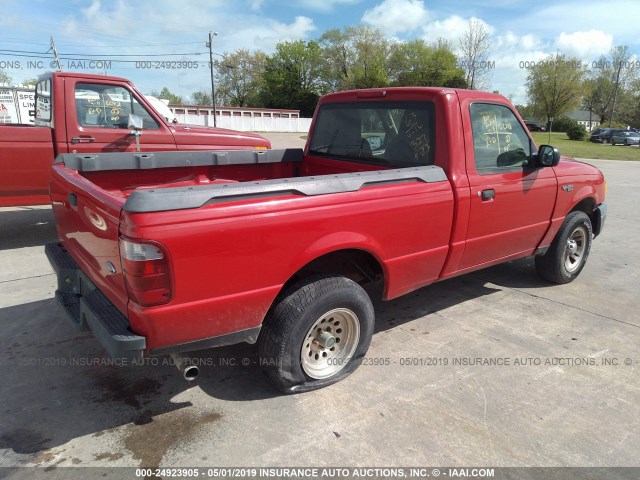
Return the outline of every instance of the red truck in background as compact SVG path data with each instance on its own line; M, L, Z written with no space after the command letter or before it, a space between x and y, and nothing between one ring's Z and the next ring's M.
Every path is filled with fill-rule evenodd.
M602 231L606 215L604 176L596 167L560 156L558 150L545 144L537 149L516 109L502 95L442 88L391 88L342 92L323 97L317 107L305 149L256 151L94 154L63 154L52 167L51 199L60 241L46 246L47 255L58 276L57 298L75 324L90 328L111 356L130 358L164 354L172 354L186 377L194 377L198 369L179 356L184 352L242 342L257 343L262 366L282 391L291 393L319 388L344 378L361 364L372 337L375 315L367 286L378 285L385 301L435 282L510 260L535 255L536 270L545 279L559 284L574 281L585 265L593 238Z
M136 89L131 82L123 78L75 73L58 72L43 75L37 80L35 104L35 125L0 124L0 207L48 204L51 165L58 153L123 152L136 150L135 136L128 127L128 116L133 114L143 118L143 134L140 138L141 151L162 151L271 148L270 141L258 135L230 130L168 123Z

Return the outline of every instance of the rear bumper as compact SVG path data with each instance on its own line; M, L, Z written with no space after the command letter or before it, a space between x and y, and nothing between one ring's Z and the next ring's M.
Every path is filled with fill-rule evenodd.
M79 268L65 249L58 243L50 243L45 246L45 252L58 278L58 288L55 294L57 300L63 308L69 319L77 326L83 329L92 331L100 343L112 357L137 361L142 359L146 346L146 338L132 333L128 320L104 295Z

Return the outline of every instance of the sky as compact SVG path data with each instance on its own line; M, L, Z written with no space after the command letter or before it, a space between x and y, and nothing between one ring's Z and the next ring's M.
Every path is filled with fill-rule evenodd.
M488 90L497 90L515 103L526 103L526 86L527 66L557 52L576 57L589 66L616 45L628 45L633 54L640 56L640 19L637 0L591 0L544 2L497 0L476 3L459 0L301 0L294 2L263 0L210 1L174 0L60 0L53 2L38 0L0 0L0 66L16 84L51 70L52 53L47 53L52 36L60 55L95 59L95 63L62 60L62 70L101 73L129 78L144 94L167 87L173 92L188 98L195 90L210 91L207 38L210 31L217 33L212 44L215 56L242 48L272 53L277 42L316 39L329 29L365 24L379 28L392 40L402 41L421 38L431 43L441 37L452 41L456 46L470 19L482 21L490 33L491 48L488 57ZM183 68L177 68L176 63L161 63L182 61Z

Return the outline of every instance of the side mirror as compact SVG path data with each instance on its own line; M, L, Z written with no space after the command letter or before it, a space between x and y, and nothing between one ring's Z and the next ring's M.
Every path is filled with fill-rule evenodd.
M552 167L558 165L560 158L560 153L558 148L548 145L541 145L538 150L537 154L535 154L535 165L539 167Z
M142 130L143 128L143 119L142 117L137 115L129 114L127 120L127 128L134 130Z
M142 133L143 125L143 118L140 116L129 114L127 120L127 126L130 130L130 135L135 136L136 144L136 151L140 152L140 138L139 138Z

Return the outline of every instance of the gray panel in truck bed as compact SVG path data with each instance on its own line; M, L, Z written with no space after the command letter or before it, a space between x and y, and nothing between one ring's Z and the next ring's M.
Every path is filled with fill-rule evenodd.
M127 199L124 205L125 210L134 213L188 209L200 207L211 201L245 198L260 196L293 193L309 196L356 191L368 185L416 181L428 183L448 181L442 168L435 166L422 166L388 170L383 170L282 179L185 187L161 188L134 190Z
M201 166L268 163L291 162L300 162L303 158L303 149L283 149L279 150L237 150L225 151L221 150L193 151L131 152L77 154L59 154L54 163L64 163L66 167L83 172L113 170L127 170Z

